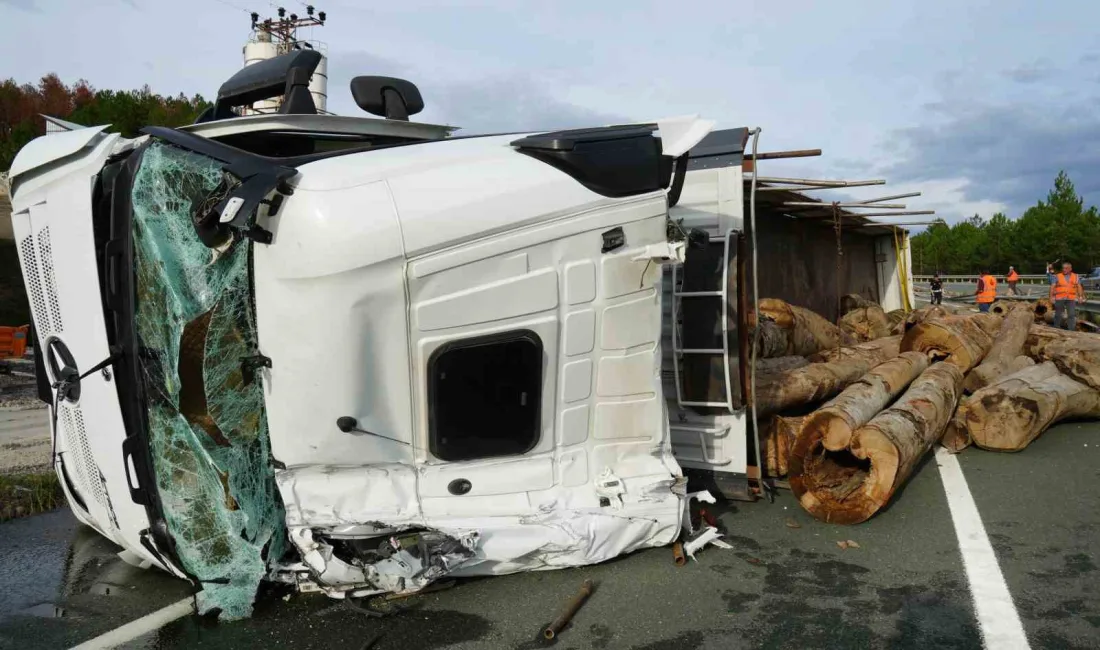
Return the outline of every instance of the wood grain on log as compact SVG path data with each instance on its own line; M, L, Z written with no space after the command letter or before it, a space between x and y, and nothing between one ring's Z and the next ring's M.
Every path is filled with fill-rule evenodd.
M899 354L900 336L889 337L858 345L824 350L812 356L809 365L803 367L764 376L758 379L756 404L759 416L779 412L794 407L808 405L831 398L875 366Z
M796 306L775 298L766 298L758 301L760 320L770 319L780 328L787 331L788 343L784 356L794 355L807 356L821 350L851 342L849 337L836 326L810 310ZM750 317L750 326L755 326L757 317Z
M988 314L980 314L969 316L957 316L924 321L906 332L900 345L901 351L917 351L928 354L957 366L965 373L980 363L992 344L993 339L988 330L995 332L1001 320L999 316Z
M830 362L855 358L868 360L872 366L899 355L902 336L897 335L851 346L845 346L838 348L832 348L824 350L808 357L810 363Z
M779 477L786 476L788 472L788 464L790 451L801 430L804 418L800 416L792 417L777 416L771 417L764 427L765 435L765 468L768 475L772 477Z
M1076 417L1100 417L1100 392L1061 373L1053 362L1044 362L1007 376L975 393L959 407L959 417L974 444L984 449L1009 452L1022 450L1051 425L1061 420Z
M884 408L930 365L927 355L917 352L906 352L895 358L886 361L874 367L857 381L845 388L839 395L824 406L808 416L803 429L814 429L813 435L821 440L826 450L839 451L847 448L856 429L867 423Z
M764 376L803 367L810 363L805 357L799 356L780 356L782 357L765 358L757 359L756 364L756 372L758 382L763 375Z
M854 340L864 342L885 337L890 335L890 327L884 311L877 304L866 307L859 307L844 314L840 321L840 328Z
M1091 346L1100 343L1100 336L1093 334L1063 330L1036 323L1029 330L1024 346L1023 352L1037 361L1044 361L1043 351L1047 345L1057 342L1069 340L1076 342L1084 346Z
M1068 338L1050 343L1044 347L1040 356L1045 361L1053 362L1061 372L1093 389L1100 390L1100 338L1093 335L1086 335L1093 337L1096 341L1083 342L1075 339Z
M757 382L755 400L758 416L768 415L798 406L811 404L831 398L848 385L857 380L874 365L867 357L854 357L843 360L820 363L812 363L804 367L769 375Z
M790 485L801 505L816 518L833 523L849 524L863 522L888 503L890 498L909 476L919 460L940 437L953 412L961 391L963 376L957 365L936 362L917 377L895 404L879 413L853 435L848 449L837 452L825 450L821 440L811 440L810 430L804 429L789 458Z
M876 307L879 305L875 302L857 294L847 294L841 298L841 314L846 314L858 308Z
M1008 311L993 342L981 363L969 372L964 381L964 390L972 393L986 386L1008 372L1010 368L1021 354L1033 321L1031 310L1014 308Z

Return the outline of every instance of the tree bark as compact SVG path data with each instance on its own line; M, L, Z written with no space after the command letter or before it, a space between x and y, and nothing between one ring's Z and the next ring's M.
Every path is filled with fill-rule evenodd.
M1053 362L1061 372L1075 380L1095 390L1100 390L1100 337L1093 335L1085 335L1097 340L1085 342L1069 338L1051 343L1045 346L1040 355L1041 360Z
M816 363L855 359L865 359L873 366L896 356L900 353L899 347L902 336L891 336L852 346L847 346L827 349L807 357L811 363Z
M1010 309L1004 319L999 330L982 362L968 373L964 381L964 390L970 394L991 383L1003 375L1021 354L1033 320L1033 314L1029 309Z
M899 331L894 331L897 326L905 321L907 314L904 309L897 309L886 313L887 320L891 333L898 334L903 333Z
M759 329L757 347L757 357L761 359L788 356L789 342L788 330L782 328L771 319L759 319L758 324Z
M770 319L781 329L787 331L788 343L784 356L794 355L807 356L826 348L833 347L850 342L849 338L836 326L810 310L790 304L776 298L766 298L759 301L760 320ZM750 318L750 325L755 325L756 318Z
M877 304L865 307L859 307L844 314L840 321L840 328L854 340L864 342L885 337L890 335L890 327L885 313Z
M856 381L871 368L899 354L898 347L901 337L894 336L854 346L829 349L812 356L809 364L803 367L758 377L756 401L758 416L779 412L797 406L812 404L833 397L847 386Z
M804 418L800 416L792 417L777 416L772 416L765 427L765 468L768 476L778 477L787 476L790 451L801 430Z
M762 376L774 374L803 367L810 363L805 357L799 356L781 356L783 357L765 358L757 359L756 364L756 371L758 382Z
M835 398L821 408L807 416L803 429L803 435L814 441L819 440L828 451L839 451L847 448L855 430L867 423L884 408L930 365L927 355L917 352L907 352L874 367L857 381L847 387Z
M884 506L909 476L919 460L940 437L952 414L960 394L963 376L958 367L949 363L935 363L922 373L894 405L881 412L854 433L849 448L838 452L826 451L821 443L807 445L802 441L807 437L805 429L792 451L789 461L790 485L801 505L816 518L832 523L851 524L865 521Z
M961 403L946 426L944 433L941 439L941 445L952 453L959 453L971 444L971 439L964 423L959 416L962 407Z
M857 294L847 294L841 298L841 313L846 314L859 308L878 307L877 303Z
M901 351L917 351L931 355L935 358L945 360L956 366L965 373L979 364L992 344L993 339L988 330L999 327L1000 317L989 314L977 314L979 315L951 317L925 321L906 332L900 344Z
M1100 417L1100 392L1061 373L1053 362L1044 362L1005 377L977 392L960 406L958 415L974 444L984 449L998 451L1018 451L1023 449L1055 422L1072 417Z
M1024 346L1023 352L1037 361L1043 361L1043 350L1050 344L1062 341L1073 341L1085 346L1092 346L1100 343L1100 336L1093 334L1063 330L1040 324L1031 325Z
M942 318L952 315L954 313L948 310L943 305L930 305L911 311L903 320L895 325L893 331L894 334L903 334L917 325L927 320Z

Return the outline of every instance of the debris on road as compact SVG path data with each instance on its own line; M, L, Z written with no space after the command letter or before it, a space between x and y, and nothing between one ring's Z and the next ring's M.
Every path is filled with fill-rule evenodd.
M683 543L678 541L674 543L672 548L673 553L674 565L683 567L687 561L683 545Z
M549 625L544 629L543 634L544 638L548 640L553 640L572 619L591 594L593 590L593 581L585 579L579 591L567 602L566 606L560 615Z

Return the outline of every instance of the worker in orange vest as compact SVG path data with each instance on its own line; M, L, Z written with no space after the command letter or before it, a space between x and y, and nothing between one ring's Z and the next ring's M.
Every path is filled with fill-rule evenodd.
M1050 300L1054 303L1055 311L1053 326L1057 328L1064 328L1072 331L1076 329L1076 305L1084 301L1085 293L1077 274L1072 271L1072 265L1065 261L1062 265L1062 272L1051 276ZM1068 314L1068 318L1063 317Z
M996 288L997 280L986 270L983 271L977 282L977 290L975 295L979 307L979 311L983 313L988 313L990 306L996 299Z
M1006 279L1009 288L1009 292L1015 295L1020 295L1016 285L1019 281L1019 274L1015 271L1014 266L1010 266Z

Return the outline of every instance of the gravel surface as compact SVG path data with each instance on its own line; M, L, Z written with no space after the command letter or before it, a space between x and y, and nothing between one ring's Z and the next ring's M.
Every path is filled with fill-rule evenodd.
M45 404L37 398L32 364L25 360L7 360L13 371L9 374L0 374L0 474L29 473L49 470L51 448L49 434L48 412Z

